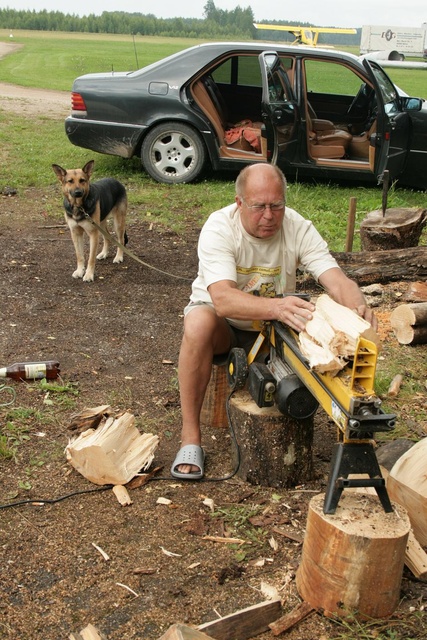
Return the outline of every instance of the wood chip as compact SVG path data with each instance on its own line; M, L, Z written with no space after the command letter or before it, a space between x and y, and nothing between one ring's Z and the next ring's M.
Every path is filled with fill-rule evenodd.
M126 488L122 485L115 485L112 489L112 490L116 497L119 503L123 506L131 505L132 501Z
M110 559L110 558L106 552L100 547L94 543L92 542L93 547L103 556L104 560L109 561Z
M232 544L252 544L251 542L243 540L244 539L234 538L221 537L215 536L211 536L207 535L209 536L203 536L202 539L211 541Z

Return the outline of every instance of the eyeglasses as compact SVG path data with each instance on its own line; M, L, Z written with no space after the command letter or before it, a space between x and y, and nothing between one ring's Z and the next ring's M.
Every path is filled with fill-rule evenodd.
M250 209L258 213L262 213L268 208L273 212L277 212L283 210L285 206L285 202L284 201L269 203L256 204L250 205L242 197L242 202Z

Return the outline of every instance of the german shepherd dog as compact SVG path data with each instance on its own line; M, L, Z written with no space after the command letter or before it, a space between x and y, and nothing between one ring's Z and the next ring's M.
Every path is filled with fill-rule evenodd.
M128 242L125 225L127 206L127 196L125 186L117 180L112 178L104 178L92 183L90 181L94 165L94 159L85 164L82 169L65 169L56 164L51 165L61 185L64 199L65 218L71 233L77 260L77 267L72 276L76 278L82 278L86 282L94 281L95 261L107 258L110 243L107 237L103 237L104 242L102 251L96 256L99 240L99 229L92 223L91 219L107 232L107 218L111 213L113 217L114 227L117 239L123 246ZM84 232L89 236L89 255L86 270L84 252ZM123 263L123 248L118 247L113 263Z

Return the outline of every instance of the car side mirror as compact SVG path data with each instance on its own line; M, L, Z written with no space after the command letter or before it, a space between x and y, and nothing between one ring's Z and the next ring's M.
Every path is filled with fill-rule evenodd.
M420 98L406 97L401 97L401 104L402 110L407 111L420 111L422 107L424 100Z

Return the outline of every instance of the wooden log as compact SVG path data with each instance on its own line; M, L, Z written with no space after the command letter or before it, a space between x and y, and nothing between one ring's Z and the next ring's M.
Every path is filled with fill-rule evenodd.
M362 250L368 251L396 249L400 248L417 247L421 234L427 220L427 209L419 208L390 208L385 211L384 216L382 210L377 210L370 212L362 222L360 226L360 233Z
M405 564L417 579L423 582L427 582L427 554L416 538L412 528L409 533L405 555Z
M427 247L422 246L413 248L373 251L363 251L350 253L340 252L333 252L334 257L349 277L356 280L360 286L376 283L382 283L411 280L427 277Z
M270 624L269 627L274 635L276 636L290 629L316 610L307 602L302 602L290 612L283 616L278 620Z
M301 562L296 575L296 583L300 596L314 607L325 611L326 615L354 615L359 618L382 618L391 615L398 606L405 553L410 527L409 518L404 508L395 503L393 512L385 513L377 497L345 491L334 515L323 514L324 494L316 495L310 502Z
M405 507L408 513L416 539L423 546L427 546L427 529L426 525L427 519L427 439L422 439L401 456L393 466L390 472L387 482L388 491L391 498Z
M313 441L313 417L297 421L282 414L276 406L259 408L245 389L235 393L230 400L230 414L240 452L240 465L237 475L242 479L252 484L276 487L289 487L309 481L312 477L313 467L312 449Z
M402 298L402 301L409 302L427 302L427 282L421 282L417 281L409 284L407 290Z
M202 426L218 427L222 428L228 426L228 420L226 410L226 399L230 392L230 389L227 382L227 367L226 363L222 364L214 364L212 366L211 377L206 392L201 412L200 421Z
M209 634L209 636L217 640L246 640L269 630L269 624L280 617L282 609L280 599L276 600L266 601L235 612L229 615L210 622L199 625L198 629Z
M400 305L394 309L390 316L390 323L396 337L400 344L423 344L427 342L427 302L421 303L404 304Z
M387 395L391 397L393 397L397 396L400 390L403 380L403 375L399 374L398 374L393 377L393 378L391 382L387 391Z
M412 527L411 528L408 535L408 539L405 554L404 563L417 579L424 582L427 582L427 554L421 546L414 534ZM363 493L367 493L374 496L376 493L374 487L359 487L357 488L347 489L347 491L353 491ZM390 449L385 457L388 463L393 458L395 453L397 453L397 449L394 450ZM389 472L387 468L380 466L382 475L386 480L388 485L388 480ZM404 446L403 439L401 445ZM385 444L385 448L389 447Z

